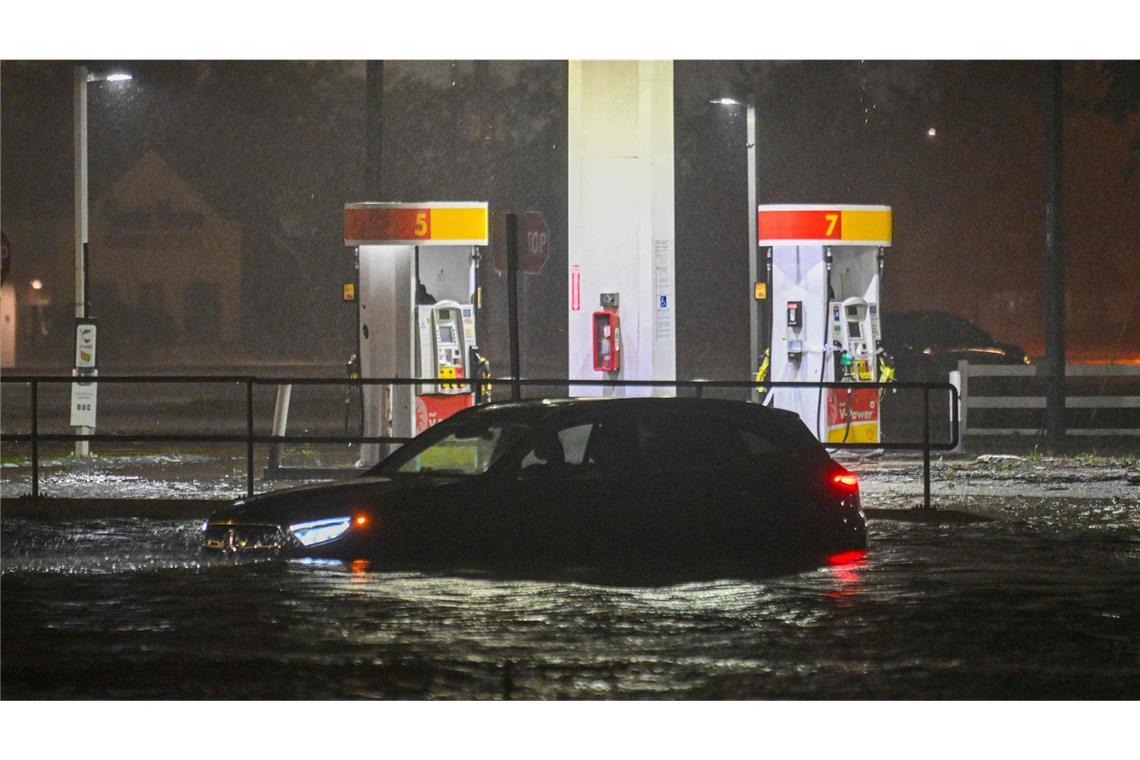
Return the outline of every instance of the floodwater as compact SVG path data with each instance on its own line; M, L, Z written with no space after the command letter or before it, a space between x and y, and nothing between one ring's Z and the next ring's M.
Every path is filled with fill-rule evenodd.
M196 549L201 520L108 519L52 522L4 518L2 525L2 678L2 698L251 698L547 699L1140 698L1140 510L1131 498L1000 497L970 499L999 519L986 524L944 525L875 520L870 523L871 552L860 562L778 577L635 587L382 573L338 563L205 560Z

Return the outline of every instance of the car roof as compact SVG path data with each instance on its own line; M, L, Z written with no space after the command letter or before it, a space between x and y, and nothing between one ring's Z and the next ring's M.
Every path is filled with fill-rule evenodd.
M578 398L551 398L498 402L477 406L467 411L471 414L502 414L541 419L570 412L583 411L599 411L636 413L658 411L693 411L712 414L727 415L751 414L785 422L799 419L795 413L750 402L724 399L705 399L677 397L637 397L633 398L597 397Z

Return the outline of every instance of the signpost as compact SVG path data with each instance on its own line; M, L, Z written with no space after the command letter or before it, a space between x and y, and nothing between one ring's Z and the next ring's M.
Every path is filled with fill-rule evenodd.
M493 260L498 271L507 273L510 371L512 377L519 378L520 370L517 279L517 273L540 274L549 256L549 233L542 214L536 210L518 213L505 213L497 216L495 222L495 233L491 238ZM512 388L512 398L520 398L520 388L516 383Z

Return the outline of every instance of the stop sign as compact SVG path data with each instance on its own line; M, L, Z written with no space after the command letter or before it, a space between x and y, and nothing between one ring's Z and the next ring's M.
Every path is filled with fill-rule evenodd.
M519 271L534 274L541 272L549 256L549 233L541 212L528 211L516 213L517 221L518 261ZM506 230L506 214L496 214L495 223L495 233L492 239L492 253L496 268L500 271L507 271Z
M10 271L11 265L11 252L9 240L4 233L0 230L0 285L6 279Z
M549 233L541 212L530 211L519 215L518 226L519 261L518 266L521 271L534 274L540 273L546 262L549 252Z

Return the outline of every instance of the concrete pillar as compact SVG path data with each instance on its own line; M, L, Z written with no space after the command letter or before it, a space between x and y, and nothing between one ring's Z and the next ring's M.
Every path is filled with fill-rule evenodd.
M568 81L568 149L569 207L568 268L570 301L568 305L569 371L571 378L626 379L676 379L675 344L673 70L671 61L570 61ZM599 309L601 293L618 293L621 324L622 368L615 373L594 372L590 315ZM634 389L604 389L588 386L572 386L572 395L634 395ZM673 388L654 390L657 395L673 395Z

